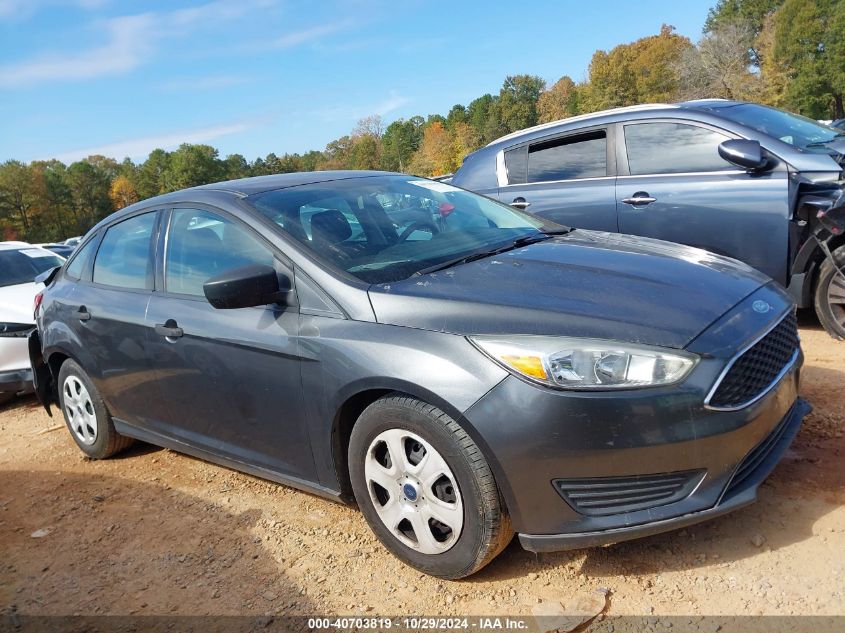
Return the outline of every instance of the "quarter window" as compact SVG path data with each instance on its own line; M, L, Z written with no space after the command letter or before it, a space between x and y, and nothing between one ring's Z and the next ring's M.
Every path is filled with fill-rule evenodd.
M737 168L718 156L718 145L730 137L702 127L685 124L662 122L625 125L624 130L630 174L636 175L718 171Z
M236 223L220 215L203 210L187 209L177 209L173 211L167 242L165 266L165 284L168 292L204 297L203 284L216 274L251 264L273 265L274 260L272 252L265 245Z
M156 212L151 212L128 219L110 227L104 236L95 259L93 275L93 282L128 289L151 289L152 269L152 261L150 257L150 248L151 238L156 218Z
M97 241L96 237L92 237L86 244L73 255L71 260L65 270L65 274L69 277L75 279L80 279L83 274L92 254L93 254L95 245Z
M530 146L528 154L528 182L536 182L603 177L607 175L607 143L605 131L602 130L538 143Z

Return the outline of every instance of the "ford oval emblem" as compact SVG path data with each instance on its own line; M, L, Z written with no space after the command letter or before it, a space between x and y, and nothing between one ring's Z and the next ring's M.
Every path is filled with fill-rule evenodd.
M753 302L752 307L755 312L762 314L768 313L771 309L770 304L763 300L757 300Z

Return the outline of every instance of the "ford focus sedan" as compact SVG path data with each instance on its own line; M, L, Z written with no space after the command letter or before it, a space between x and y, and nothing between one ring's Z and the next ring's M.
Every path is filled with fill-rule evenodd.
M46 275L30 349L40 399L61 409L71 436L86 456L107 458L139 439L337 500L355 501L380 541L402 561L426 573L453 579L470 575L491 561L517 533L525 549L543 551L607 544L676 528L723 514L754 501L758 486L782 456L809 408L797 395L801 353L792 302L779 286L744 264L694 248L615 234L571 230L441 182L382 172L327 172L279 175L213 184L146 200L116 213L92 229L66 265Z

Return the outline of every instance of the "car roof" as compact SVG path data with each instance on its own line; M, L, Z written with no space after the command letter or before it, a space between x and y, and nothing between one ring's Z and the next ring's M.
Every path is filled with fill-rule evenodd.
M31 244L26 242L18 241L4 241L0 243L0 250L18 250L24 248L40 248L39 246Z
M595 121L630 113L668 110L675 111L682 109L693 109L704 110L737 105L744 102L721 99L700 99L671 104L665 103L651 103L613 108L556 120L520 130L498 138L487 145L489 147L539 131L550 129L566 124Z
M392 172L380 171L352 170L334 170L330 171L296 172L246 178L212 183L191 188L197 190L206 190L225 191L245 196L268 191L308 184L327 182L338 180L385 175L399 175Z

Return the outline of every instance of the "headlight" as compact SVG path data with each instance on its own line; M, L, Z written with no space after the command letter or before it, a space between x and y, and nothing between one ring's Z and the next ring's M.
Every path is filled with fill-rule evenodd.
M511 371L531 379L553 386L572 389L619 389L668 385L682 380L693 368L698 357L690 353L597 339L518 335L514 336L472 336L469 340L490 357Z

